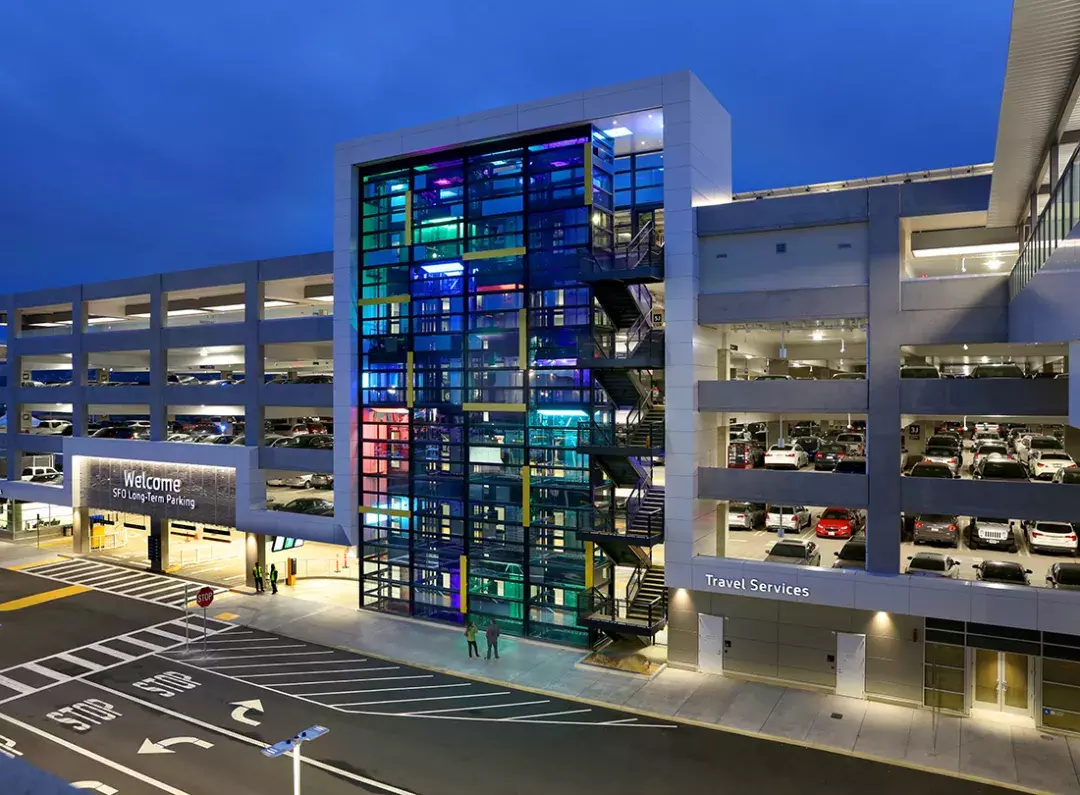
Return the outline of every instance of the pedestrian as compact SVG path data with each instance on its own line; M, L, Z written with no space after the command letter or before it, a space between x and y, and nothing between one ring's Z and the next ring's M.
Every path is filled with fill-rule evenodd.
M480 658L477 642L478 629L473 621L470 620L467 624L464 634L467 640L467 646L470 660L475 653L476 658Z
M256 592L260 593L264 591L263 574L261 566L256 562L252 571L254 584Z
M486 659L491 660L493 650L496 661L499 659L498 644L498 639L501 633L496 621L492 618L485 631L487 643L487 655Z
M269 577L272 590L272 594L277 594L278 590L277 586L278 578L278 571L275 564L272 563L270 568Z

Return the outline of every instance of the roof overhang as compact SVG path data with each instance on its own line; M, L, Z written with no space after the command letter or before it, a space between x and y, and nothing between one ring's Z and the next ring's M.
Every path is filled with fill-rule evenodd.
M989 226L1014 226L1024 213L1028 195L1037 189L1046 155L1053 141L1067 128L1076 103L1080 62L1080 4L1075 0L1014 0L1007 65L998 127L988 221Z

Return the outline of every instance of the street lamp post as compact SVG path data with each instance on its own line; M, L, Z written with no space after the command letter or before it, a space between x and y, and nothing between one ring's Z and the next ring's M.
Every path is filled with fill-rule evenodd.
M275 758L291 752L293 759L293 795L301 795L301 745L305 742L316 739L328 733L329 729L320 725L315 725L291 738L266 747L261 751L266 757Z

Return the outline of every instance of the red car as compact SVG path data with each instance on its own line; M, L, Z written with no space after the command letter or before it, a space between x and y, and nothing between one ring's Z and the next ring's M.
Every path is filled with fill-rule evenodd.
M841 538L850 538L861 530L863 525L862 514L858 511L845 508L829 507L822 514L815 528L817 537L822 538L830 537Z

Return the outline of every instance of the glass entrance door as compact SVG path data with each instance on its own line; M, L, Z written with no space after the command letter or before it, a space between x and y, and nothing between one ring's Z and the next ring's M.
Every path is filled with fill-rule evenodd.
M978 649L974 649L973 674L974 685L973 704L978 708L1021 714L1029 714L1029 692L1030 688L1029 659L1026 655Z

